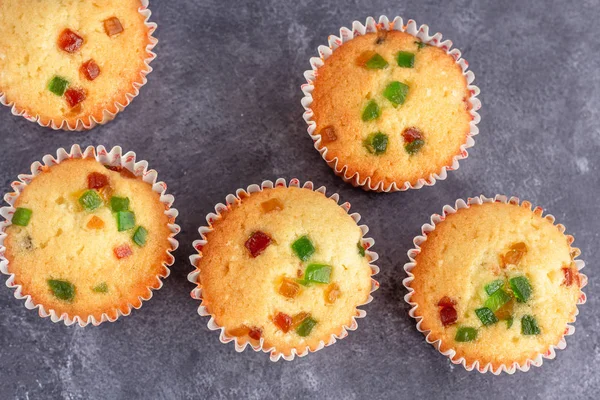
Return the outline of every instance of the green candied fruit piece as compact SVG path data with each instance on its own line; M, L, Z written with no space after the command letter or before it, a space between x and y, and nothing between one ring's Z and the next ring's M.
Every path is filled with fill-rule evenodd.
M133 212L129 211L120 211L116 213L118 232L125 231L131 229L135 226L135 216Z
M130 202L129 198L125 197L121 197L113 196L110 201L110 205L113 212L126 211L130 210L129 209L129 204Z
M365 67L368 69L383 69L387 68L389 64L388 63L382 56L376 53L365 63Z
M507 303L511 300L511 296L501 289L499 289L495 292L485 301L484 306L494 312L498 311L503 305Z
M397 81L393 81L387 85L382 95L391 102L395 107L404 103L408 94L409 86L401 82Z
M377 132L372 134L364 141L364 145L369 153L377 155L383 154L386 151L388 142L388 137L385 133Z
M414 41L414 44L416 44L418 50L419 50L427 46L427 44L423 42L419 41Z
M358 252L360 256L365 257L365 249L359 241L357 244Z
M103 282L92 288L92 291L98 293L107 293L108 291L108 286L106 282Z
M487 294L491 296L493 294L504 286L504 282L502 279L498 279L491 282L485 285L485 290Z
M459 327L457 330L455 337L455 341L460 342L468 342L476 340L477 336L477 329L470 327Z
M507 327L507 329L510 329L512 327L514 320L513 316L510 316L510 317L506 319Z
M305 318L300 325L296 328L296 332L299 336L304 337L308 336L311 332L314 327L316 326L317 322L316 320L309 316L309 317Z
M405 68L413 68L414 66L414 60L415 56L413 52L400 51L397 55L397 62L398 66Z
M68 281L64 280L59 280L49 279L47 282L54 296L61 300L71 302L75 295L75 286Z
M99 207L103 204L102 198L99 195L95 190L88 190L83 193L79 199L79 203L81 204L83 208L89 211L93 211Z
M330 282L330 278L332 270L332 266L321 264L309 264L305 271L304 278L304 283L319 283L326 284Z
M22 208L18 207L15 211L11 220L13 225L22 226L27 226L29 223L32 214L32 210L27 208Z
M65 79L59 76L54 76L49 83L48 88L49 91L58 96L63 96L69 84L69 82Z
M476 309L475 312L477 316L485 326L493 325L494 323L498 322L498 318L495 315L489 308L484 307L482 308Z
M380 116L380 109L377 103L373 100L371 100L367 105L363 111L362 116L362 120L365 122L370 121L376 119Z
M532 288L528 280L525 276L519 276L510 279L509 282L512 290L518 302L523 303L527 301L531 296L532 292Z
M143 227L139 226L136 230L132 238L133 242L137 245L141 247L145 245L147 238L148 231Z
M315 252L315 248L308 236L304 235L293 242L292 246L291 246L295 254L299 258L303 261L307 261Z
M420 149L424 146L425 142L421 139L417 139L409 143L405 144L405 150L409 155L413 155L420 151Z
M536 320L533 316L529 315L526 315L522 317L521 322L521 333L524 335L539 335L541 332Z

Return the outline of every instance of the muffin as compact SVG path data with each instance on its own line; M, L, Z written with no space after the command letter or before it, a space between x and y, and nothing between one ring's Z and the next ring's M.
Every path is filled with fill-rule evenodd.
M574 331L568 324L574 321L578 312L577 305L586 299L581 290L587 280L578 270L583 267L583 262L574 260L580 253L578 249L571 247L573 237L564 234L564 225L555 225L553 216L543 217L541 208L532 209L528 201L519 206L517 198L505 203L501 197L496 200L475 198L469 205L457 201L457 209L433 218L435 227L424 225L424 237L415 238L416 249L408 253L412 261L405 268L411 277L404 281L409 291L406 299L412 307L410 314L419 321L418 327L437 348L457 363L462 363L468 369L514 372L517 368L527 370L531 364L540 365L542 356L550 358L554 356L554 347L564 348L564 335Z
M1 271L11 275L9 286L18 287L17 294L42 307L41 315L51 314L55 319L64 319L67 323L78 322L82 325L91 322L95 324L129 314L132 307L139 308L142 301L151 298L151 290L162 287L161 278L167 277L174 258L168 253L177 246L172 238L177 229L173 224L176 213L170 206L172 199L164 196L164 184L155 185L121 165L106 165L93 157L93 147L81 158L67 158L54 165L40 167L40 171L13 198L8 219L12 223L3 230L4 253L0 257L6 262Z
M295 179L288 188L282 185L280 180L275 188L263 185L264 190L252 185L247 193L238 191L240 197L228 198L228 207L217 216L209 216L210 228L200 230L204 240L194 244L200 255L190 257L196 269L189 278L198 287L191 295L202 300L199 314L213 316L209 326L222 330L222 342L235 340L239 350L249 344L257 350L269 351L273 360L281 358L292 359L296 354L301 356L335 342L336 338L346 337L347 329L356 329L355 318L365 316L357 307L370 301L370 293L377 285L370 277L378 270L368 262L375 259L375 254L365 249L373 242L362 237L367 228L357 226L359 215L348 215L347 210L337 205L337 197L327 198L322 191L312 191L312 187L299 188Z
M99 2L76 0L35 1L29 0L5 0L0 3L0 26L4 26L0 41L0 98L4 104L13 106L13 113L23 115L28 119L56 129L87 129L111 119L137 95L141 86L146 83L146 76L151 70L148 64L155 56L151 51L157 41L151 36L156 26L147 22L150 12L146 9L148 0L106 0Z
M476 115L473 109L478 102L473 99L476 88L470 86L465 71L467 62L458 63L459 51L449 52L447 42L441 43L423 34L409 33L400 18L386 27L383 23L375 26L373 31L351 35L323 59L313 63L314 79L309 78L310 89L304 89L309 96L306 115L315 146L336 172L357 186L379 191L399 190L433 184L436 178L445 178L445 170L457 167L457 159L466 157L465 148L472 145L471 135L476 133L473 121Z

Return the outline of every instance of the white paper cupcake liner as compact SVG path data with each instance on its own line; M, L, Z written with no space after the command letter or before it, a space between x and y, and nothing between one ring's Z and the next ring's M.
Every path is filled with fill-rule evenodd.
M451 49L453 43L449 40L442 40L442 34L438 33L430 36L428 25L419 26L411 18L405 26L401 17L395 17L392 23L386 16L381 16L378 24L373 17L367 17L365 25L358 21L354 21L351 30L345 27L340 28L340 37L332 35L328 36L328 46L318 46L319 57L311 57L310 62L312 69L304 72L304 76L307 82L301 88L304 94L301 103L305 110L303 117L308 125L308 133L314 142L314 146L320 153L322 157L333 170L339 176L345 181L363 189L384 192L404 191L410 189L419 189L425 186L433 186L437 180L445 180L448 172L459 168L459 161L468 158L467 149L475 146L473 137L479 133L477 125L480 121L480 116L477 111L481 108L481 102L477 97L480 92L479 88L472 84L475 78L474 73L468 70L468 62L461 58L461 52L457 49ZM374 181L369 177L361 177L358 172L349 175L347 166L341 163L337 157L332 158L328 157L328 150L326 146L319 148L321 144L321 136L318 131L311 106L313 101L312 95L314 84L319 68L324 65L325 60L340 46L356 37L369 33L377 32L379 30L393 30L405 32L417 38L426 44L441 48L454 58L462 70L467 82L470 93L469 103L471 104L470 113L472 117L470 124L470 130L467 135L466 141L460 148L460 153L454 156L450 166L445 166L437 173L432 174L428 177L419 179L414 185L407 181L400 186L395 182L388 184L382 181Z
M455 350L451 349L445 351L441 351L442 339L433 339L430 331L425 330L421 328L423 317L414 316L419 305L411 300L415 290L410 286L415 277L411 272L416 265L415 257L420 253L422 244L427 240L427 235L434 231L437 225L446 219L447 215L456 213L460 209L468 208L472 205L478 205L495 202L505 203L522 206L532 211L532 204L527 201L521 201L516 197L509 197L502 195L496 195L493 199L481 195L477 197L469 198L466 202L461 199L456 201L454 206L444 205L442 215L436 214L431 215L431 222L422 226L422 234L414 238L413 242L415 247L408 251L409 262L404 265L404 269L408 276L403 280L403 284L408 291L404 298L410 306L409 315L417 320L416 329L424 334L427 342L434 346L440 353L448 357L452 363L461 365L468 371L476 370L482 373L490 372L498 376L502 371L513 375L517 370L525 372L529 370L531 366L541 367L544 359L554 359L556 355L555 349L563 349L567 346L565 337L573 334L575 330L574 323L579 312L577 308L573 320L566 325L564 333L558 344L550 346L547 352L538 354L535 358L528 360L522 364L516 362L510 365L502 365L494 369L491 363L485 364L476 361L469 364L463 357L458 357ZM573 236L566 235L576 267L580 271L585 265L584 260L575 260L580 254L580 250L571 246L574 240ZM586 301L586 295L581 289L587 285L588 277L580 272L580 296L576 305L583 305ZM546 214L544 218L555 225L563 235L566 228L561 224L556 224L554 215ZM534 206L533 213L539 216L543 216L543 208Z
M149 7L149 0L140 0L142 4L138 11L145 19L145 24L148 29L149 44L145 48L147 55L144 61L144 66L140 72L140 76L141 82L133 82L126 95L126 100L123 104L117 101L113 104L114 111L105 108L101 120L99 120L91 116L76 120L75 125L69 124L65 119L59 124L55 121L51 119L45 121L38 115L29 114L25 108L19 106L13 101L8 100L5 93L0 90L0 104L11 108L12 115L21 116L30 121L38 123L41 126L50 128L56 130L79 131L91 129L97 125L101 125L113 120L119 112L123 111L139 93L141 87L147 83L147 75L153 71L149 64L156 58L156 54L152 51L158 41L153 35L157 27L157 24L149 21L151 14Z
M43 164L37 161L30 166L31 173L18 176L19 181L15 181L11 185L14 191L5 195L4 200L10 205L0 208L0 214L5 220L0 221L0 272L9 276L6 282L7 287L14 289L14 296L20 300L25 300L25 308L30 309L38 309L39 316L44 318L49 317L54 322L63 321L67 326L77 323L82 327L91 324L96 326L105 321L115 322L120 316L128 316L134 308L138 309L142 306L142 302L148 300L152 297L153 291L162 288L162 279L169 276L170 272L169 267L174 263L174 258L171 253L178 248L178 241L174 238L180 231L180 227L174 223L179 211L172 207L174 197L166 193L167 185L163 182L157 181L157 171L148 169L148 161L136 161L136 154L132 152L122 153L121 147L117 146L108 151L102 145L95 148L91 145L82 151L79 145L73 145L69 153L63 148L57 149L57 156L46 155L42 158ZM169 257L168 262L163 263L167 273L158 275L160 286L155 289L148 287L147 293L143 296L138 297L138 304L128 304L128 312L118 311L117 316L113 318L104 313L100 319L90 316L85 320L77 316L72 317L66 313L58 314L54 309L49 309L42 304L36 304L30 295L23 293L22 287L15 283L15 275L9 272L9 260L6 259L4 242L7 236L6 230L11 224L12 217L15 211L14 205L20 194L34 178L49 167L56 165L66 160L78 158L93 158L104 165L124 167L152 186L153 191L160 194L160 200L165 206L165 213L171 222L168 226L171 232L168 239L171 247L167 252Z
M198 262L202 257L202 249L207 243L206 234L212 231L212 223L220 218L221 214L228 212L232 204L243 202L243 197L258 192L276 187L292 187L308 189L326 195L326 190L324 186L315 189L313 183L308 181L301 185L298 179L291 179L288 186L285 179L279 177L274 184L272 181L263 181L261 185L253 184L244 189L240 188L233 194L229 194L226 198L226 204L219 203L215 207L215 213L210 213L205 217L208 225L198 228L202 239L192 242L198 253L190 256L190 262L195 269L188 276L188 280L197 287L191 292L191 297L202 302L198 309L198 315L210 317L207 325L210 330L220 330L220 341L225 344L234 341L236 352L243 352L248 345L256 351L269 352L271 361L277 361L281 358L289 361L293 360L295 356L302 357L310 352L314 352L333 344L339 339L345 338L349 331L357 330L358 325L356 319L366 317L366 311L357 308L357 315L353 317L350 325L344 325L341 334L331 336L327 342L321 341L317 348L311 350L308 345L303 351L299 352L294 348L289 356L284 355L273 347L269 348L264 347L264 338L260 339L259 344L255 346L245 339L227 335L224 327L219 326L215 321L213 314L209 313L202 296L202 287L198 280L200 271L197 267ZM370 231L366 225L358 225L362 233L361 244L364 248L369 261L373 276L379 272L379 268L373 264L378 258L378 254L370 250L374 244L374 239L364 237ZM379 283L372 278L370 294L379 288ZM354 212L349 216L358 224L361 218L360 214ZM348 201L340 205L348 214L351 206ZM336 193L328 197L339 204L339 195ZM369 295L368 300L359 306L363 306L371 302L373 298Z

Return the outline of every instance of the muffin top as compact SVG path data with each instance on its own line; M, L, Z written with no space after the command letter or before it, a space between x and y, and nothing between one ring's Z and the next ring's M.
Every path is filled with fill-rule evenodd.
M571 237L565 236L560 228L547 219L523 206L495 202L473 205L449 215L430 232L415 260L412 302L416 303L415 317L422 317L421 329L431 331L430 340L441 340L441 352L453 349L470 364L479 360L481 367L491 363L495 370L503 365L508 367L516 362L521 365L547 352L552 345L557 345L563 336L568 323L574 321L580 292L580 276L572 259L579 251L570 247Z
M428 180L431 174L440 173L443 166L452 166L453 158L461 153L460 146L466 143L470 127L470 94L465 76L453 57L440 48L426 45L410 34L398 31L381 31L356 37L337 48L316 71L311 109L316 123L315 134L321 134L320 148L327 147L327 161L339 158L338 170L347 165L346 176L360 175L361 179L371 177L372 184L383 182L386 187L394 183L401 188L406 181L415 186L420 178Z
M228 335L237 337L238 343L249 342L256 346L264 338L263 349L273 348L284 355L291 355L294 348L300 355L307 347L316 351L321 341L328 343L332 335L341 335L344 326L351 326L353 317L358 315L357 306L364 304L369 298L372 271L361 240L362 234L356 223L335 201L308 189L278 187L251 194L233 205L213 223L214 230L206 234L207 243L202 249L202 257L197 264L204 305Z
M39 115L42 123L46 124L53 120L59 127L64 120L74 128L77 120L92 117L98 121L102 120L104 110L118 112L115 103L128 104L126 94L134 92L134 83L143 84L143 74L149 71L144 61L149 55L145 48L150 43L149 30L138 10L142 5L140 0L105 0L101 1L61 0L46 1L16 0L2 0L0 4L0 24L3 28L0 37L0 92L4 92L9 103L14 102L18 110L23 110L30 116Z
M67 160L46 169L34 178L24 189L16 200L12 223L6 230L5 246L9 272L15 275L15 283L22 286L22 294L32 296L33 303L45 305L46 310L55 310L59 316L66 312L71 318L78 316L85 322L91 315L99 321L104 313L115 319L118 311L129 313L129 304L138 307L141 303L139 297L148 298L151 289L159 288L161 284L159 277L167 276L168 270L164 265L169 259L169 218L165 213L165 206L149 184L125 169L114 166L112 171L92 158Z

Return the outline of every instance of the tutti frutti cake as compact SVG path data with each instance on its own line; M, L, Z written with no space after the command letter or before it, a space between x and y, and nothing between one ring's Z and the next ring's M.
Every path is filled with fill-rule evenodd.
M346 168L345 176L359 176L361 181L370 177L372 187L378 185L404 187L406 182L414 186L421 180L429 181L430 176L441 172L442 168L452 166L454 157L461 155L461 146L466 143L470 131L471 113L470 93L465 76L457 61L442 48L427 45L407 32L380 30L376 32L357 36L337 47L316 71L311 107L316 125L314 134L321 135L317 145L320 150L326 149L326 161L339 160L336 169Z
M105 317L115 320L119 314L129 314L131 306L140 307L142 298L149 298L150 289L158 289L161 285L160 278L168 275L167 263L171 260L169 239L171 218L165 214L166 206L150 185L124 167L105 166L93 158L67 160L49 167L33 178L16 199L11 225L6 228L5 257L8 261L8 272L14 275L14 283L21 286L21 295L30 295L34 304L43 306L47 311L54 310L58 316L67 315L72 319L77 317L86 322L91 315L99 322Z
M574 260L580 250L571 247L572 237L564 234L564 229L524 205L495 202L478 205L473 204L448 215L427 236L415 258L415 265L411 272L415 277L409 286L414 290L410 298L415 317L422 320L419 329L430 332L428 338L431 342L440 341L440 351L455 350L457 359L464 358L467 366L479 361L480 368L490 364L495 371L503 366L510 369L515 363L524 366L539 355L547 353L552 346L557 346L565 334L567 324L575 320L583 282Z
M359 314L357 307L367 302L372 285L371 281L372 269L369 263L369 253L361 242L362 232L352 217L333 200L320 193L305 188L289 187L276 187L244 196L211 223L212 230L206 234L206 243L201 249L201 256L196 265L199 272L198 284L202 291L202 304L213 317L217 325L223 328L227 336L235 338L239 344L251 344L281 355L305 354L306 350L318 350L322 343L328 344L334 335L340 336Z
M145 17L138 11L142 6L141 0L114 0L92 1L70 0L37 1L27 0L2 0L0 4L0 24L2 31L0 38L0 93L4 93L7 103L14 103L18 112L24 112L27 116L38 117L40 124L74 128L82 121L89 127L91 119L102 122L106 112L115 113L119 111L119 105L127 105L132 95L144 82L145 76L150 70L146 62L150 55L146 49L151 42L150 28L145 22Z

